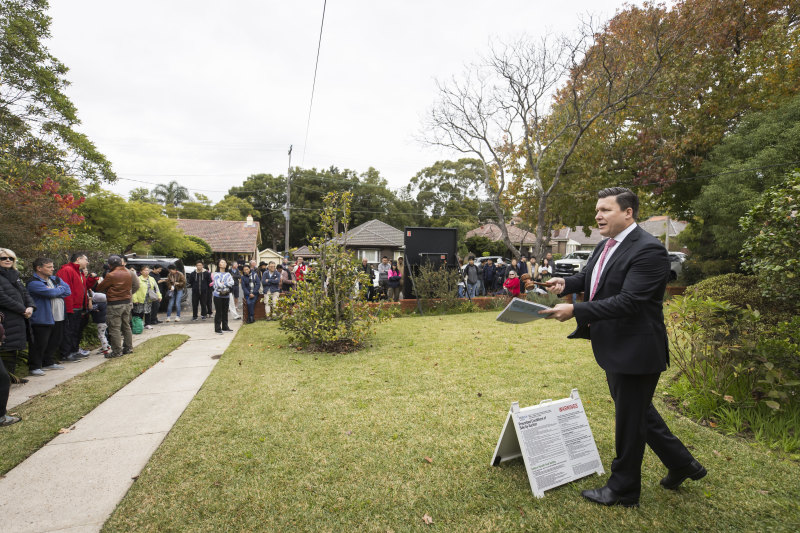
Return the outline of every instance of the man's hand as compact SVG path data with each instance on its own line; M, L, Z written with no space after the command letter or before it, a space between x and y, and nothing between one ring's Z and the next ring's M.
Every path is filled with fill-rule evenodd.
M559 294L563 292L565 287L565 282L563 278L557 277L552 277L545 282L546 290L550 292L555 294Z
M551 308L539 311L539 314L548 315L546 319L555 319L562 322L573 318L573 304L560 303Z
M24 313L24 316L26 319L31 317L34 310L32 307L27 307Z

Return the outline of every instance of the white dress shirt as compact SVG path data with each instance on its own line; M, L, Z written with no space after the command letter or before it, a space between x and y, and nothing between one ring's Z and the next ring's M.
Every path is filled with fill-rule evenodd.
M600 259L595 263L592 274L590 287L594 287L596 279L602 274L602 271L609 262L612 256L619 247L621 243L638 225L634 222L616 236L612 237L617 243L607 251L605 259L602 266L600 266ZM602 249L599 252L602 258Z

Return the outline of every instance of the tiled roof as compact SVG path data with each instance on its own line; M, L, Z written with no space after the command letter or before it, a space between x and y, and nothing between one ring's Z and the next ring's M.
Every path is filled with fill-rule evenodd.
M259 236L259 222L255 221L252 226L247 226L245 221L204 220L178 219L177 225L185 234L198 237L206 241L214 252L253 253L257 247Z
M584 226L577 226L573 231L571 228L562 228L558 230L554 230L551 237L551 241L566 241L571 240L576 242L581 245L597 245L604 237L599 233L599 229L595 227L591 228L590 234L587 238L583 230Z
M346 242L348 247L377 247L400 248L404 247L404 232L376 219L373 219L349 230L346 234Z
M669 236L676 236L684 230L688 224L687 222L677 220L663 216L652 216L648 220L638 223L645 231L657 237L666 234L667 222L669 220Z
M536 237L535 232L531 231L525 230L516 225L506 224L509 238L514 245L534 245ZM486 237L493 241L498 241L502 239L500 227L494 223L488 223L470 231L466 234L466 238L477 236L481 236Z
M319 254L311 252L310 248L305 245L292 252L292 256L295 258L299 256L304 258L315 258L319 257Z

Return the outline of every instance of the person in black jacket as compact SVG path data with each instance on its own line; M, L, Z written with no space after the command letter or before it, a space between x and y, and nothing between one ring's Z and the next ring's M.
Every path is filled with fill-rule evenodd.
M372 301L374 298L374 294L375 290L373 281L375 277L375 271L369 263L367 258L363 258L361 270L366 274L369 280L365 287L360 287L361 291L366 288L365 296L368 301Z
M496 268L493 263L492 259L488 259L483 267L483 282L485 290L485 293L487 296L492 294L494 290L494 286L496 273Z
M8 416L6 412L7 402L10 391L10 375L16 370L17 352L27 348L29 333L29 319L35 309L35 305L20 278L19 272L15 268L16 256L12 250L0 248L0 311L3 315L3 325L5 332L5 338L0 346L0 355L2 359L0 377L0 426L8 425L17 422L20 418Z
M186 276L187 284L192 290L192 303L193 315L192 320L198 320L198 303L201 309L201 318L204 319L212 315L208 303L208 297L210 293L210 286L211 280L210 273L204 269L203 261L197 261L196 266L196 271L190 273Z

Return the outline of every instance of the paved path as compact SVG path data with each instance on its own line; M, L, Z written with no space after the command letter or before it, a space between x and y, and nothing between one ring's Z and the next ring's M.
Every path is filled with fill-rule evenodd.
M166 324L148 332L141 340L158 334L179 333L189 335L190 339L164 359L164 363L155 365L115 394L78 422L73 430L56 438L0 479L0 529L14 533L63 531L76 532L94 532L99 531L162 441L204 382L217 362L212 356L223 353L236 333L214 334L212 322L204 321ZM238 330L242 321L230 321L231 328ZM76 367L85 363L72 363Z

